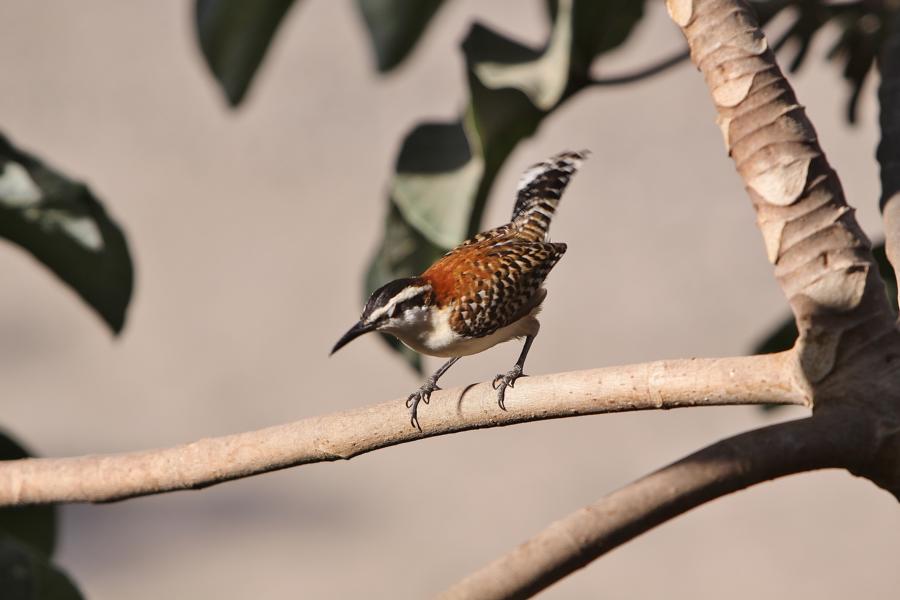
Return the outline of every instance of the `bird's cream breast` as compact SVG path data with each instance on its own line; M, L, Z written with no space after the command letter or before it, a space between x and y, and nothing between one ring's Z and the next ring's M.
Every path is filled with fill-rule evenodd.
M450 324L451 307L445 307L432 312L430 320L424 319L420 322L409 324L401 329L389 331L410 348L422 354L439 357L466 356L479 353L500 343L529 335L536 335L540 325L534 315L538 312L538 307L526 316L509 325L499 329L490 335L476 338L467 338L454 331Z

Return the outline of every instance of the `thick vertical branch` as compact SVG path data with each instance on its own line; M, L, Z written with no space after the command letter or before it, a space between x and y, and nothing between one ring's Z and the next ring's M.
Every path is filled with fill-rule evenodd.
M881 169L882 193L880 203L884 219L887 256L896 273L900 270L900 10L895 15L883 48L880 62L881 80L878 94L880 105L880 123L882 136L877 153Z
M782 74L749 6L743 0L666 0L669 13L686 35L693 61L701 71L711 91L726 146L754 204L768 257L775 267L775 274L790 302L799 328L798 355L804 381L810 386L818 386L842 363L859 356L861 349L891 331L892 314L866 238L845 200L841 186L817 141L815 130Z

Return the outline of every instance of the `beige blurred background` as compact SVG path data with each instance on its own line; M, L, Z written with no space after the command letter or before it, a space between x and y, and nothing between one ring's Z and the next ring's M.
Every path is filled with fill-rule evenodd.
M329 360L329 347L359 314L361 274L380 236L386 184L402 137L419 119L453 118L466 99L459 43L474 18L538 45L548 30L541 2L461 1L447 3L408 64L387 78L376 77L360 19L349 1L307 0L292 10L242 110L228 111L197 53L189 2L4 2L0 7L0 127L15 143L90 184L127 231L137 267L137 287L124 336L113 340L89 311L45 270L12 245L0 243L0 389L3 424L43 455L60 456L150 448L235 432L402 396L419 385L419 379L372 338L360 340ZM558 519L668 461L725 436L804 413L786 410L770 416L741 407L580 418L457 435L384 450L341 464L313 465L207 489L106 505L64 507L59 560L90 598L422 598L434 593ZM512 155L495 188L485 226L506 220L519 170L559 149L589 147L595 154L571 187L552 233L570 249L549 280L550 294L527 369L534 374L676 357L742 354L786 312L741 185L725 153L701 77L685 65L641 84L583 92ZM714 502L633 541L545 592L545 598L896 598L900 584L900 512L891 496L841 471L792 477ZM857 128L842 123L846 89L837 71L821 61L827 39L816 45L807 72L793 79L867 232L879 238L874 89L866 91ZM620 73L680 48L681 36L656 4L628 46L598 65L598 75ZM444 383L458 385L487 379L512 364L520 349L510 344L458 363Z

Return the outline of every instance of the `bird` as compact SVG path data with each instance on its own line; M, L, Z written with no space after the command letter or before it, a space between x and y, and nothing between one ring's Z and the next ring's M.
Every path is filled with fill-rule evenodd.
M503 342L524 338L524 345L514 366L509 372L498 374L492 381L500 408L506 411L505 394L523 374L525 361L540 327L537 316L547 295L544 283L549 273L567 250L567 244L549 241L549 227L565 189L590 151L564 151L526 169L519 180L512 217L508 223L478 234L446 253L419 276L396 279L375 290L370 296L358 321L334 345L331 355L362 334L378 331L390 334L412 349L422 354L449 359L406 399L411 425L421 431L417 413L420 402L428 403L433 391L439 390L438 381L461 357L476 354Z

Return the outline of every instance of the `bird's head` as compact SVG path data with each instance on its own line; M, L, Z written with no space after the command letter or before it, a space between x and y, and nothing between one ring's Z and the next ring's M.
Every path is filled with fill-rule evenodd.
M421 322L426 314L432 297L432 289L430 284L422 278L406 278L392 281L373 292L368 301L358 322L338 340L331 352L332 354L359 336L372 331L382 331L393 333L415 326Z

